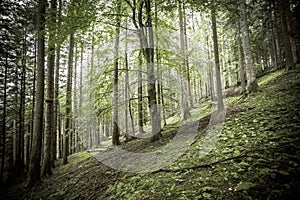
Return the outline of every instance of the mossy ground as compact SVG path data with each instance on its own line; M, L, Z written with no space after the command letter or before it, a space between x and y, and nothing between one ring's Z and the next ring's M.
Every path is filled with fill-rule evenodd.
M172 165L157 173L134 174L118 172L101 164L89 153L85 152L77 153L69 157L69 165L58 165L54 170L54 174L29 191L24 189L25 182L12 187L3 189L1 193L5 200L10 198L19 199L297 199L300 194L300 77L300 70L296 69L290 72L276 71L258 79L259 88L256 93L251 93L246 96L231 96L226 99L226 119L223 125L223 130L218 140L209 154L203 158L198 155L205 134L210 112L210 102L205 102L199 109L192 112L196 117L192 119L201 121L197 139L183 156ZM137 152L145 152L158 149L167 143L177 132L180 122L174 119L174 123L165 127L163 133L163 139L151 144L148 139L137 139L121 145L123 148Z

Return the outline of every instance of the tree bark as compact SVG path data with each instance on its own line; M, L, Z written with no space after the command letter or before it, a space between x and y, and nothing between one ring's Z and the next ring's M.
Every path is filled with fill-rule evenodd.
M44 151L42 171L42 175L45 176L51 175L52 173L51 166L52 168L52 147L54 148L52 144L53 142L52 138L55 136L53 135L54 129L54 76L55 54L55 33L56 25L55 27L56 21L56 7L57 5L56 0L51 0L51 2L49 26L50 32L49 30L48 52L48 56L47 81L46 114L45 132L44 137Z
M82 40L81 47L80 70L79 91L79 117L78 122L80 127L82 127L83 123L82 122L82 117L83 101L83 90L82 92L83 86L83 62L84 48L85 44L84 41L84 37ZM80 145L78 150L80 151L83 146L82 147L83 143L83 137L81 137Z
M239 70L239 76L241 84L242 92L242 93L246 90L245 81L245 71L243 62L243 58L242 43L240 33L241 35L240 30L240 24L241 23L237 22L237 37L238 45L237 43L238 47L238 57L240 69Z
M20 98L19 117L19 122L17 143L16 160L15 164L16 174L18 176L22 175L24 172L24 147L25 119L25 95L26 73L26 46L26 32L24 32L23 40L22 55L21 84Z
M148 98L151 116L151 120L152 124L151 123L152 133L152 141L155 141L161 138L161 126L160 117L158 113L157 105L156 86L155 80L156 80L154 72L154 48L153 29L152 25L151 6L151 1L149 0L145 0L146 14L147 18L146 23L146 29L148 38L147 42L143 44L144 49L143 50L147 63L148 88ZM144 39L147 36L143 35Z
M245 62L246 66L247 84L247 85L249 92L254 92L257 90L258 84L257 84L255 71L253 63L252 53L250 43L249 33L248 26L246 8L246 1L244 0L239 0L240 23L241 27L242 37L242 42L244 53Z
M60 150L60 140L58 140L58 146L57 144L58 133L60 136L60 132L59 121L60 117L59 116L59 79L60 75L59 71L60 67L60 56L61 46L60 42L57 43L56 56L55 70L54 89L54 116L53 129L52 148L51 147L52 153L52 167L56 167L54 165L54 160L58 159L57 158L57 145ZM57 17L58 18L57 25L58 27L61 26L61 22L60 19L62 12L62 0L57 1L59 2ZM60 159L62 157L60 153L62 152L60 151L59 155Z
M4 181L4 173L5 169L4 168L5 164L6 152L6 115L7 97L7 83L8 65L8 56L6 52L5 62L4 77L4 86L3 91L4 89L3 100L3 113L2 130L2 145L1 164L0 179L0 183L3 183Z
M185 52L187 47L185 43L186 43L185 39L184 30L184 23L183 18L182 4L180 0L178 3L179 20L180 32L180 51L183 62L182 61L181 69L184 75L182 76L181 77L181 98L182 110L183 118L184 120L188 119L191 115L189 109L189 103L190 96L189 92L190 88L189 84L190 80L189 75L189 66L187 61L186 54ZM187 80L184 78L187 77Z
M218 107L218 111L222 111L224 108L222 93L221 79L220 70L220 64L219 57L217 32L216 19L216 15L215 2L216 1L212 0L212 13L211 11L212 17L212 25L213 35L214 49L215 63L216 77L217 95Z
M78 52L78 44L76 43L75 57L74 72L74 94L73 103L74 107L73 126L73 137L71 141L72 141L71 149L71 153L75 153L76 151L77 141L77 137L78 131L77 133L78 121L78 114L79 116L78 109L78 104L77 85L77 70Z
M188 50L188 46L187 31L187 24L185 8L185 1L183 1L182 3L182 7L183 25L184 43L184 48L185 50L184 57L186 64L186 74L187 82L188 98L189 106L191 109L194 105L193 104L193 98L191 90L191 76L189 62L189 58L187 54Z
M44 103L44 81L45 49L44 28L45 30L45 17L47 2L46 0L39 0L38 4L37 25L38 48L37 57L37 74L36 91L35 98L36 96L35 108L34 119L33 140L32 151L30 157L29 172L28 176L29 178L27 183L27 187L31 187L37 183L40 179L40 167L41 155L42 139L43 125Z
M116 18L117 25L116 28L116 36L114 50L114 80L113 85L114 83L113 92L113 100L112 104L113 108L113 127L112 144L115 145L119 145L120 143L119 134L120 136L119 124L118 115L119 115L118 111L119 107L119 101L118 94L119 96L118 81L119 83L118 77L119 53L119 46L120 40L119 36L120 32L121 19L119 15ZM119 0L117 0L117 13L119 14L121 11L121 1Z
M74 32L71 32L70 37L69 51L68 66L67 82L66 95L66 114L65 125L64 140L64 144L63 149L64 147L63 154L63 164L67 164L68 163L69 147L69 139L72 129L71 121L72 117L72 81L73 61L74 41Z
M139 60L138 82L138 128L139 134L143 134L145 132L143 128L143 119L144 121L143 112L143 91L142 74L142 67L143 63L142 56L141 51L138 58Z
M278 6L282 27L282 32L284 47L285 65L285 69L288 70L289 70L294 67L294 62L293 58L292 47L290 41L289 31L288 29L287 10L289 9L288 6L288 1L286 0L277 0Z

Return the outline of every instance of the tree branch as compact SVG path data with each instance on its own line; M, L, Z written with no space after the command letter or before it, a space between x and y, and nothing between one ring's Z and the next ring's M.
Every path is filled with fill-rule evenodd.
M172 172L170 173L182 172L188 170L193 170L203 168L208 168L220 163L244 157L247 157L249 153L257 152L261 151L265 152L263 151L274 149L286 148L288 146L292 146L290 145L281 145L283 146L271 147L264 148L258 149L247 149L245 150L240 154L239 155L226 158L221 159L210 163L198 165L193 166L189 167L182 168L176 169L165 169L167 168L160 169L151 173L151 174L155 174L161 172Z

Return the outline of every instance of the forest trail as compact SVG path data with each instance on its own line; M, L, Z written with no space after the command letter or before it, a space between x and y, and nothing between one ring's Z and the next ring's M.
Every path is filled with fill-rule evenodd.
M245 96L231 96L226 98L227 112L222 134L212 150L207 156L200 158L197 153L201 147L205 130L204 128L209 122L209 105L203 107L198 111L202 116L199 122L197 140L192 144L184 155L174 163L155 173L148 173L136 174L120 172L107 167L99 162L93 157L94 153L82 152L74 154L69 157L69 164L62 166L58 160L52 175L28 191L24 189L25 183L19 183L13 187L1 189L1 199L144 199L269 199L296 199L300 194L300 139L299 135L300 123L300 68L285 73L281 70L265 75L259 79L259 92ZM122 144L122 148L135 152L147 152L159 149L166 144L175 136L178 129L178 122L164 127L162 140L150 144L149 139L138 139Z

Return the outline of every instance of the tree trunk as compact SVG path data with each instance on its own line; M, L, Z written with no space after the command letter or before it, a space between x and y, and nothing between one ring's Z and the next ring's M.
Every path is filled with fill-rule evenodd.
M211 48L209 43L209 39L207 35L206 41L207 49L207 53L208 65L205 65L204 71L205 79L205 95L207 98L210 94L212 100L216 99L215 98L214 90L213 75L212 67L210 63L211 57Z
M8 56L6 52L5 62L4 77L4 85L3 92L4 90L3 99L3 113L2 130L2 144L1 161L0 181L0 183L3 183L4 181L4 173L5 169L4 168L5 164L6 152L6 115L7 97L7 86L8 62Z
M184 52L184 56L186 67L186 74L187 82L188 98L189 106L191 109L194 105L193 104L193 99L191 89L191 81L190 72L189 59L187 54L188 50L188 46L187 31L187 24L185 8L185 1L183 1L182 3L182 7L183 25L184 43L185 48L184 46L185 51Z
M257 84L255 71L253 63L252 53L250 43L249 33L248 26L246 8L246 1L244 0L239 0L240 21L242 36L242 42L244 53L246 68L247 81L247 85L249 92L254 92L257 90L258 84Z
M69 139L72 129L71 121L72 117L72 82L73 60L74 40L74 34L75 33L71 32L70 37L68 65L67 83L66 94L66 117L65 124L64 141L63 160L63 164L67 164L68 163L69 147Z
M36 76L37 60L37 40L35 37L34 46L34 65L33 74L34 72L33 79L33 85L32 100L32 104L31 121L31 125L30 142L30 154L31 154L33 142L33 133L34 121L35 105L36 83Z
M37 79L36 88L37 90L35 96L36 100L35 105L34 121L33 140L32 151L30 157L29 172L28 176L29 176L27 187L31 187L37 183L40 179L40 167L41 155L42 139L43 125L44 103L44 81L45 49L44 28L45 30L45 17L47 2L46 0L39 0L38 4L37 25L38 48L37 59Z
M277 30L276 19L271 11L274 10L274 6L275 5L271 4L272 10L270 10L269 17L271 20L271 31L272 45L272 49L273 59L272 61L275 65L276 69L279 69L279 54L277 53L278 51L279 46L278 45L278 39Z
M52 165L52 147L56 148L52 146L54 134L53 136L54 128L54 76L55 54L55 33L56 13L56 9L57 5L56 0L51 0L50 17L49 26L50 32L49 30L48 53L48 60L47 65L48 63L47 72L47 81L46 114L45 132L44 137L44 153L42 171L42 175L45 176L51 175L52 173L51 169Z
M160 116L159 116L157 107L156 86L155 80L156 80L154 72L154 50L153 29L152 25L151 8L151 1L149 0L145 0L146 14L147 18L146 23L146 29L148 38L146 43L143 44L143 50L147 63L148 88L148 98L151 116L151 120L152 124L151 123L152 133L152 141L155 141L161 138L161 127ZM146 37L143 33L143 38L147 38Z
M55 74L54 87L55 85L54 94L54 119L53 128L52 149L52 167L54 167L54 160L56 160L57 156L57 140L59 125L59 84L59 79L60 75L59 71L60 65L60 44L58 44L56 55ZM60 155L59 157L61 157Z
M126 40L125 45L125 69L124 86L124 90L125 108L125 133L126 141L128 141L133 138L129 135L129 121L128 117L130 117L129 114L131 113L130 108L131 108L130 103L130 97L129 90L130 92L129 77L129 71L128 54L128 43ZM127 28L125 33L126 35L125 37L127 40L128 34ZM126 29L128 26L127 21L127 20L126 19ZM132 129L132 133L134 134L134 129ZM132 123L134 122L132 121L131 121ZM133 124L132 125L133 127Z
M22 53L22 62L21 81L20 101L19 114L19 122L17 144L18 145L16 153L16 160L15 164L16 174L18 176L22 175L24 172L24 146L25 118L24 120L25 114L25 96L26 72L26 45L26 31L24 34Z
M113 127L112 144L115 145L119 145L120 143L119 134L120 134L118 117L119 113L118 114L119 105L119 101L118 94L119 96L118 82L119 82L118 77L119 53L119 42L120 38L119 37L120 31L121 19L119 15L116 18L117 25L116 28L116 39L114 49L114 80L113 85L114 83L113 92L113 100L112 104L113 108ZM121 10L121 1L119 0L117 2L117 13L120 14Z
M73 135L71 149L71 153L75 153L76 152L77 140L77 136L78 118L78 114L79 116L78 109L78 103L77 86L77 67L78 55L78 46L76 42L75 58L74 71L74 96L73 100L74 110L73 129Z
M185 51L187 47L185 44L184 29L183 14L182 10L182 6L181 1L179 1L178 6L179 16L180 36L180 51L183 62L181 66L181 69L184 75L182 76L181 77L181 99L183 118L184 120L188 119L191 115L189 111L189 104L188 102L190 98L189 91L187 90L190 90L189 84L189 67L188 65L186 56ZM187 77L188 78L186 81L185 77Z
M277 0L279 13L281 21L282 27L282 32L284 46L285 64L286 70L289 70L294 67L294 62L293 58L292 47L290 42L290 38L289 34L287 17L288 3L288 1L286 0Z
M57 143L58 134L60 134L60 125L59 118L60 120L59 107L59 79L60 75L59 71L60 67L60 55L61 45L59 41L57 44L56 57L55 70L54 89L54 116L53 129L52 148L52 167L56 167L54 165L54 160L58 159L57 158L57 146L59 147L60 147L60 142L58 139L58 146ZM57 26L61 26L61 22L60 19L62 12L62 0L59 0L59 4L57 17L58 19ZM60 159L61 158L61 154L59 154Z
M78 122L80 127L82 127L83 123L82 122L82 117L83 101L83 90L82 92L83 86L83 62L84 48L85 44L84 43L84 37L82 40L81 47L80 70L79 91L79 116L80 116L78 120L79 120ZM81 138L80 145L78 150L80 151L83 146L82 147L83 138Z
M213 38L214 46L215 65L216 75L217 96L218 106L218 111L222 111L224 108L222 93L221 79L220 70L220 64L219 57L217 31L216 21L215 10L215 2L216 1L212 0L212 21Z
M237 37L238 45L237 43L238 47L238 57L240 69L239 70L239 76L241 84L242 92L242 93L246 90L245 81L245 71L243 61L243 56L242 45L240 33L240 24L241 23L237 22Z
M143 89L142 76L142 72L143 68L142 66L143 64L141 51L138 58L139 59L138 78L138 128L139 134L143 134L145 131L143 129L143 96Z
M159 54L159 46L158 42L156 42L155 47L156 48L155 51L156 60L157 70L156 68L157 74L157 95L158 111L158 115L161 116L162 110L162 108L163 110L161 101L162 93L161 89L162 81L162 73L160 68L161 62ZM155 2L155 31L158 32L158 24L159 22L158 17L158 13L157 2ZM160 40L159 39L157 34L156 37L156 41Z
M58 122L58 143L59 141L58 148L59 158L62 158L63 156L63 135L62 135L63 121L62 123L63 119L60 109L60 107L58 104L58 120L57 118Z

